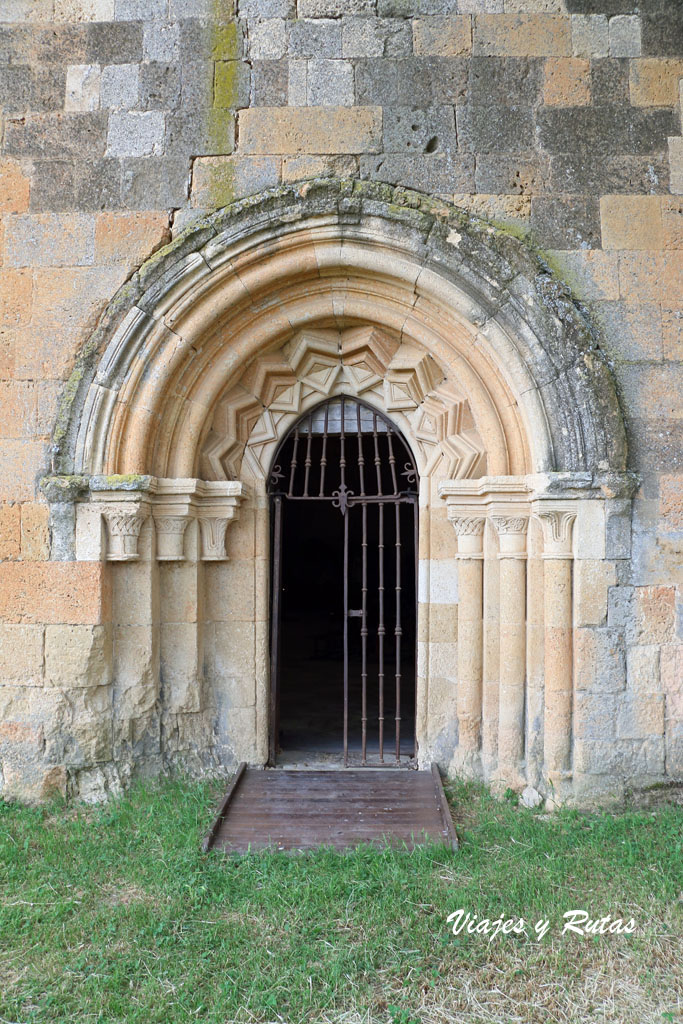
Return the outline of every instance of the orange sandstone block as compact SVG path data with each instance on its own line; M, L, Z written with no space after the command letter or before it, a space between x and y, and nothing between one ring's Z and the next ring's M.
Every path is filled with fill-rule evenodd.
M0 565L0 619L9 622L32 622L48 624L97 624L110 619L110 592L108 566L98 562L6 562Z
M683 249L683 197L673 196L661 196L661 211L664 248L668 250Z
M662 224L661 201L660 196L636 195L607 195L600 199L602 243L603 249L623 249L628 250L647 249L660 250L663 246L664 236Z
M417 19L413 21L413 33L414 51L416 55L453 56L470 54L472 46L471 19L469 15L457 16L436 16Z
M35 386L32 382L18 381L0 381L0 438L29 438L35 436L36 420L36 399Z
M548 106L572 107L588 105L591 99L590 90L590 64L588 60L577 58L564 58L550 57L545 61L544 70L543 103Z
M254 108L241 110L238 114L240 148L244 154L290 154L305 153L316 154L377 153L381 151L382 111L378 106L351 107Z
M95 264L124 263L132 267L140 264L161 246L170 241L168 216L166 212L151 211L130 213L99 213L95 225Z
M0 439L0 501L27 501L35 498L38 477L44 473L47 462L47 443L38 441L17 439Z
M47 504L37 503L22 503L21 508L21 559L28 561L46 561L49 557L49 532L48 528L49 510Z
M28 210L30 189L29 178L24 175L20 167L13 159L0 160L0 211L7 213L22 213Z
M21 506L17 504L1 504L0 509L0 560L17 559L20 553L20 512Z
M17 270L6 268L0 275L0 328L7 328L24 326L30 322L32 303L32 273L30 269L21 269Z
M663 475L660 479L660 514L666 529L674 532L683 531L683 475Z
M653 58L633 58L630 63L630 101L633 106L675 106L678 102L679 81L683 76L683 60Z
M634 614L638 643L644 644L651 643L667 643L674 639L675 615L675 588L671 586L649 586L635 588Z
M572 56L570 19L562 15L540 13L542 14L484 14L475 16L473 34L473 55L486 56Z

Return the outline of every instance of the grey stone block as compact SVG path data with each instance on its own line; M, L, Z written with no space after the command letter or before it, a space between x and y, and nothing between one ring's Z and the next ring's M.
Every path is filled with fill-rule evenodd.
M623 301L601 301L593 303L591 307L604 336L604 346L611 358L618 360L632 360L661 359L662 338L660 304L643 301L637 303L627 303Z
M568 12L573 14L592 15L600 14L608 16L612 16L618 14L628 14L633 13L636 7L644 5L636 0L566 0L566 4Z
M142 109L151 110L172 110L180 106L181 88L180 70L176 64L156 62L146 62L141 65L140 82L140 93L139 104Z
M543 83L543 70L544 60L540 58L514 57L488 57L474 56L469 62L469 99L472 104L486 107L497 105L519 107L531 107L538 102Z
M298 16L304 18L337 18L343 15L358 15L369 17L376 15L376 0L298 0Z
M9 155L59 160L74 158L87 161L104 155L107 130L107 116L100 112L86 113L65 113L29 115L21 119L7 120L2 150Z
M187 18L197 18L217 25L224 24L234 16L235 10L235 3L231 0L169 0L169 20L176 20Z
M297 57L318 58L342 56L341 43L341 25L339 21L333 20L298 20L291 22L288 26L288 47L290 55Z
M212 62L205 60L183 62L181 70L181 100L183 108L196 110L211 107L213 98L213 66Z
M609 501L606 506L606 520L605 553L607 559L629 559L631 554L631 506L629 501Z
M624 633L632 617L632 605L635 589L631 586L613 586L608 588L608 611L607 615L608 627Z
M31 68L18 65L14 66L0 67L0 94L3 112L10 115L26 113L30 108L30 101L32 86Z
M622 105L626 106L630 105L629 84L629 59L623 59L605 58L592 60L590 67L591 82L590 80L591 98L592 106L611 106Z
M100 103L103 108L109 108L127 110L136 107L138 103L140 82L140 64L116 64L104 67L101 74L100 85Z
M599 202L597 198L574 196L567 197L554 196L552 197L533 197L531 208L531 227L534 238L541 247L557 249L576 249L599 248L601 244L600 229Z
M45 112L62 110L64 105L66 82L66 68L58 65L36 65L31 72L30 109L34 112Z
M252 96L251 101L253 106L286 106L288 101L288 60L266 60L262 61L254 60L252 64Z
M360 171L361 178L382 181L426 192L433 192L442 195L451 195L455 192L469 192L474 190L474 158L468 155L456 155L444 153L414 155L384 154L378 156L361 156Z
M137 21L162 20L166 19L168 12L168 0L115 0L115 20L120 21Z
M102 65L119 63L123 64L141 62L143 55L143 27L141 22L94 22L87 25L88 32L86 52L87 62L98 63Z
M123 205L129 209L169 209L181 207L187 202L189 175L189 159L176 157L156 158L127 159L123 164L122 183L122 195Z
M641 15L641 56L659 56L680 57L683 52L683 18L681 14L680 5L677 5L678 11L677 15L671 16L666 8L660 13L648 12Z
M647 156L604 156L599 160L590 160L582 153L557 154L551 158L549 186L552 191L569 194L574 193L612 194L617 193L667 193L669 181L669 164L667 153Z
M202 58L209 60L213 33L211 26L208 22L195 19L184 19L178 23L180 51L183 61L187 60L196 63Z
M635 155L667 151L667 137L680 130L677 126L673 111L660 108L625 108L617 106L607 106L598 108L545 108L538 112L538 128L540 145L549 153L569 153L580 154L592 159L615 156L621 153Z
M295 0L239 0L238 7L238 13L242 16L250 18L291 18L295 17L296 11L296 4Z
M609 22L609 51L611 56L629 58L641 56L641 24L638 15L630 14L628 15L618 15L611 18Z
M121 207L121 164L118 159L104 159L86 162L79 168L75 183L75 200L77 208L84 210L104 210L117 209Z
M549 190L548 179L548 160L541 154L521 156L483 154L477 156L476 167L476 191L485 194L539 195Z
M416 15L427 14L453 14L459 10L459 0L378 0L378 14L382 17L393 17L410 18Z
M178 23L170 23L162 21L148 21L143 25L143 53L146 60L172 62L178 60L179 50L179 42L180 36Z
M207 154L216 155L230 155L234 149L235 127L235 118L232 112L225 110L215 110L205 111L199 118L193 110L182 110L166 116L166 135L165 152L178 155L185 154L194 156Z
M285 56L287 48L287 24L284 19L267 19L263 21L255 21L252 25L249 32L249 52L251 57L255 59L279 59Z
M416 153L454 152L456 148L455 121L453 106L428 108L423 110L407 107L386 107L383 112L383 148L386 153Z
M439 74L443 67L432 58L413 58L401 60L385 60L364 59L356 61L356 99L358 103L374 105L427 107L431 105L437 91Z
M76 193L74 181L75 171L74 161L39 160L34 163L30 194L30 212L57 211L74 209L76 205Z
M83 24L54 24L48 27L37 26L32 30L30 42L31 52L31 60L37 64L50 63L63 65L89 63L88 50L90 43L90 26Z
M456 118L459 148L479 153L498 153L531 151L535 149L535 128L533 114L529 109L494 105L473 107L469 104L457 107Z
M27 25L13 24L0 24L0 65L21 64L28 64L34 55L33 48L33 41L36 31Z
M107 156L136 157L159 155L163 152L165 125L163 113L156 111L146 112L115 112L110 116L107 140Z
M307 70L307 97L308 105L315 106L352 106L354 101L354 84L353 67L349 62L338 60L324 60L309 60Z

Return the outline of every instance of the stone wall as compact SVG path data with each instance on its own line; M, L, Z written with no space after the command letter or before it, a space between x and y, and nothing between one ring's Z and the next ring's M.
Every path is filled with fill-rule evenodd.
M632 507L575 563L576 625L575 727L585 740L576 771L617 780L614 791L683 776L683 683L680 588L683 511L681 424L683 300L683 133L682 129L683 13L679 0L247 0L234 10L228 0L4 0L0 30L0 616L0 779L7 796L42 797L55 788L65 791L74 769L103 773L112 751L95 746L87 725L112 698L110 579L101 563L59 561L38 480L51 470L51 436L59 399L80 352L112 296L142 262L201 214L274 185L322 175L375 180L429 193L530 242L586 310L617 383L628 435L629 465L639 481Z

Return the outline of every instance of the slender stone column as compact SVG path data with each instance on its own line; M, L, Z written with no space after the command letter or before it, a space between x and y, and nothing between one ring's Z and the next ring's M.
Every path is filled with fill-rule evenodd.
M524 714L526 667L526 535L529 515L516 512L503 515L493 514L492 520L499 536L500 548L500 687L497 779L501 784L515 788L524 785L522 765L524 753Z
M483 540L485 516L450 514L449 518L453 525L458 539L458 679L457 708L459 735L456 763L469 774L479 774L481 734L483 643Z
M566 789L571 779L572 711L573 689L573 650L572 633L573 613L572 590L572 534L576 511L565 506L552 508L542 507L537 513L543 529L544 539L544 605L545 643L544 754L545 772L552 786L552 800L559 803L566 794Z

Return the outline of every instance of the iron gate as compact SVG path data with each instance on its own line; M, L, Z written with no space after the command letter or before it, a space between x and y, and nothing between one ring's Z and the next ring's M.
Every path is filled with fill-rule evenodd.
M343 612L341 626L343 641L343 755L345 767L349 764L349 721L360 719L360 764L387 764L387 749L394 751L388 758L400 765L402 753L402 698L410 685L413 708L415 691L415 626L417 615L417 569L418 475L413 456L400 434L387 418L359 400L342 397L328 400L301 418L278 448L269 483L272 529L271 675L270 758L275 763L279 731L283 515L289 502L326 503L339 510L343 544ZM403 669L406 662L413 668L407 681ZM414 557L407 562L404 551L413 547ZM406 651L406 631L412 649ZM413 715L411 746L415 744ZM314 563L315 551L310 551L310 564Z

